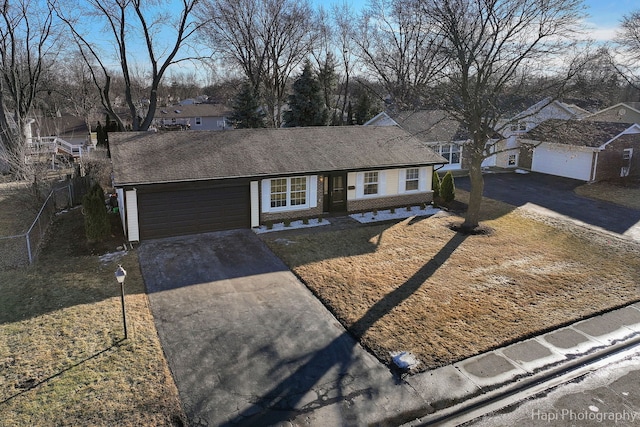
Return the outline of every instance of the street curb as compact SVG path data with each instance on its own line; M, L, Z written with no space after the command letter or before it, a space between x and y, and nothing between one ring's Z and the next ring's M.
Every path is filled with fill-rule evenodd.
M514 381L501 384L481 394L471 394L467 400L430 413L426 407L423 414L412 420L405 422L404 426L426 426L437 425L446 421L450 418L464 414L478 408L509 397L517 393L544 383L569 372L576 371L581 368L630 349L640 344L640 333L634 333L632 337L603 348L598 348L567 361L554 365L550 368L542 370L529 376L519 378ZM438 407L435 401L429 407Z

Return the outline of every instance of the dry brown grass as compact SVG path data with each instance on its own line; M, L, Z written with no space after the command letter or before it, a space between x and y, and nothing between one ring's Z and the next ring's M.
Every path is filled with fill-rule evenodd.
M149 308L135 252L129 252L118 260L101 262L97 256L87 256L91 249L83 241L82 217L78 209L59 217L53 228L53 233L37 264L29 269L0 271L0 389L0 424L8 426L143 425L180 425L185 418L180 405L177 391L164 357ZM128 274L125 286L129 339L120 343L123 333L119 288L113 276L118 263L122 263Z
M625 186L620 183L606 182L599 182L582 185L574 190L579 195L590 198L607 201L631 208L640 210L640 181L630 182Z
M24 234L30 226L34 220L38 211L39 207L28 195L29 190L27 185L23 183L11 183L0 183L0 206L3 206L0 210L0 237L20 234Z
M376 225L337 231L319 230L293 235L287 240L276 234L264 236L268 244L295 272L353 334L382 360L389 362L389 351L411 351L423 362L422 369L436 368L576 320L640 299L640 253L635 245L603 239L595 243L566 229L558 229L524 216L503 203L488 200L483 209L485 224L496 230L492 236L463 236L450 230L447 226L462 219L455 217L434 217L416 221L406 220L396 224ZM458 190L459 197L464 199L467 194Z

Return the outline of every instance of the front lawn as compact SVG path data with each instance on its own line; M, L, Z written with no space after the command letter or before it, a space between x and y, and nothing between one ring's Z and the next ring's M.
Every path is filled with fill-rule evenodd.
M390 362L389 351L410 351L421 360L423 370L442 366L591 315L640 300L640 250L634 244L606 236L593 240L590 235L565 224L560 228L538 221L503 203L487 200L483 207L484 224L494 229L493 235L464 236L451 230L449 225L463 221L457 216L441 216L332 231L330 227L288 235L277 233L262 236L268 245L280 256L361 343L385 362ZM461 200L467 194L458 189Z
M150 311L135 251L116 253L116 246L124 240L116 232L114 238L100 245L88 245L84 237L83 218L79 208L57 216L48 240L36 264L28 268L0 270L0 423L4 426L105 426L126 425L181 426L185 419L180 404L177 391L164 357ZM128 272L125 284L129 339L122 342L123 326L119 287L113 276L119 262ZM98 258L108 248L112 256Z

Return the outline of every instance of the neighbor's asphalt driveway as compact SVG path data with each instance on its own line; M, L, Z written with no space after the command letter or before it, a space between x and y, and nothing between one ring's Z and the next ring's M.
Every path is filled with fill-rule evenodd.
M583 181L537 173L520 174L515 173L484 174L485 186L483 196L502 201L518 207L531 203L559 214L595 227L640 240L640 211L607 202L590 199L578 195L573 191L577 186L584 185ZM469 177L455 177L455 183L456 187L466 190L470 189Z
M288 420L307 425L369 425L428 405L405 383L399 384L387 369L355 342L324 307L250 229L145 241L139 248L139 258L159 336L191 425L270 425Z

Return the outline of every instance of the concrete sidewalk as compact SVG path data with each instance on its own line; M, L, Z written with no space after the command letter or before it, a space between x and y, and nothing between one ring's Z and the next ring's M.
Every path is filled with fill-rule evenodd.
M420 418L406 425L422 425L437 416L439 411L480 395L501 393L520 386L526 381L531 382L555 372L559 372L570 365L574 366L587 359L591 359L614 349L640 340L640 303L637 303L590 318L550 332L431 371L422 373L406 378L406 382L419 393L428 404Z

